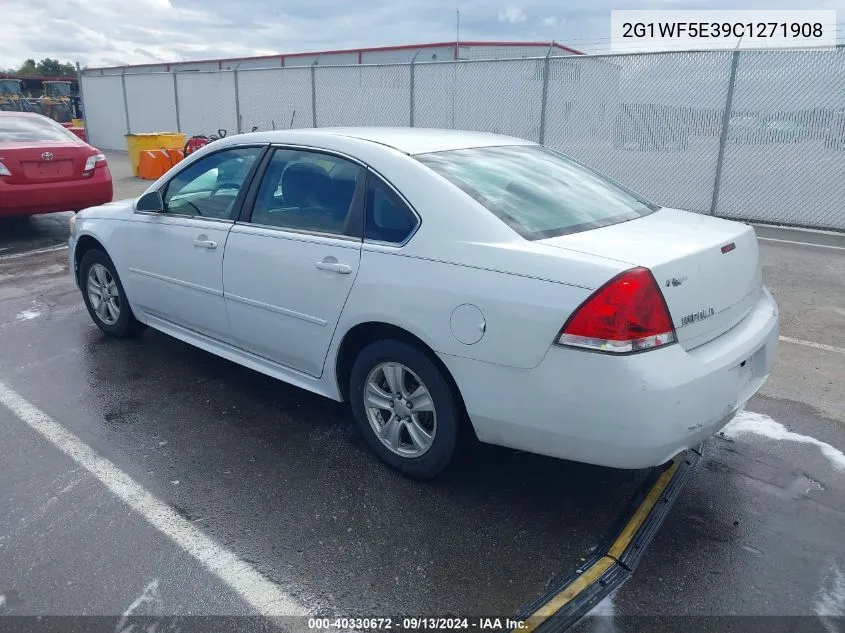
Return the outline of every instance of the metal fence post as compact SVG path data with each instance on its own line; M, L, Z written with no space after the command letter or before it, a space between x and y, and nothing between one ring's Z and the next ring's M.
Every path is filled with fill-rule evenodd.
M86 111L83 90L83 85L82 80L83 74L79 62L76 62L78 92L79 94L80 114L83 121L83 126L86 131L86 137L90 132Z
M239 81L238 76L240 63L238 63L233 70L234 82L235 111L236 117L236 133L239 134L242 132L242 119L240 110L239 95Z
M126 88L126 71L124 68L121 73L122 90L124 107L125 117L126 133L131 134L130 116L129 112L127 95Z
M726 97L725 108L722 119L717 161L716 165L712 198L711 200L710 215L715 215L717 209L724 158L725 147L730 123L730 113L732 108L732 104L735 85L736 72L740 53L738 49L733 51L732 56L728 87Z
M413 57L410 64L410 82L409 123L410 127L414 127L415 123L415 108L414 104L415 92L415 61L420 51L418 50Z
M312 109L312 127L317 128L317 115L316 92L316 66L319 60L319 56L311 65L311 75Z
M181 132L181 128L179 108L178 87L177 74L175 70L173 73L174 100L175 104L176 128L176 132Z
M456 48L456 60L451 62L452 66L452 88L451 111L451 129L455 129L456 121L456 103L457 81L457 64L460 63L457 59L457 45Z
M546 116L549 72L550 58L555 41L552 41L543 62L542 83L541 112L540 113L539 138L538 142L542 145L545 139Z

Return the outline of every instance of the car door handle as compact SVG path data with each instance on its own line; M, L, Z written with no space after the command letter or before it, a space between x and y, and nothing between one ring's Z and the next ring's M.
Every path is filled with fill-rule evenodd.
M348 265L339 263L336 261L328 261L324 260L316 263L315 266L319 269L334 272L341 274L350 274L352 271L352 267Z
M217 241L197 239L193 243L194 246L209 249L217 249Z

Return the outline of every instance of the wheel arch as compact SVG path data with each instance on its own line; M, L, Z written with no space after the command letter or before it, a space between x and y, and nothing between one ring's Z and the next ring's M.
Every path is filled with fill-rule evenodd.
M441 372L455 395L463 417L469 422L469 418L461 392L451 372L432 347L420 337L404 328L384 321L366 321L357 324L349 329L344 335L339 345L334 364L336 380L341 401L349 402L349 384L352 367L359 353L368 345L376 341L386 339L393 339L402 341L411 345L426 355Z
M95 237L87 233L79 236L76 241L73 256L73 267L74 265L73 275L78 285L80 285L79 272L79 268L83 258L89 251L97 249L102 251L108 256L108 252L103 244Z

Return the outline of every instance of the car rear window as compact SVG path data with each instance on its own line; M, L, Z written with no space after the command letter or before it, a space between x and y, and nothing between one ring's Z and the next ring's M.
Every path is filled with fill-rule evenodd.
M22 143L31 142L80 140L74 134L47 117L35 116L20 116L4 114L0 118L0 142Z
M583 165L558 153L538 145L515 145L444 151L417 155L417 159L474 198L526 239L537 240L592 229L638 218L657 210L657 206L619 184Z

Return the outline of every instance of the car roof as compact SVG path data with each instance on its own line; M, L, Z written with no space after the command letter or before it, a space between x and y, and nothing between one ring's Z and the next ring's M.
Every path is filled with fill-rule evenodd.
M257 137L270 142L284 142L292 132L307 132L311 134L350 138L384 145L411 155L459 149L508 145L531 145L536 144L523 139L490 133L429 128L374 127L350 127L346 128L320 128L254 133Z

